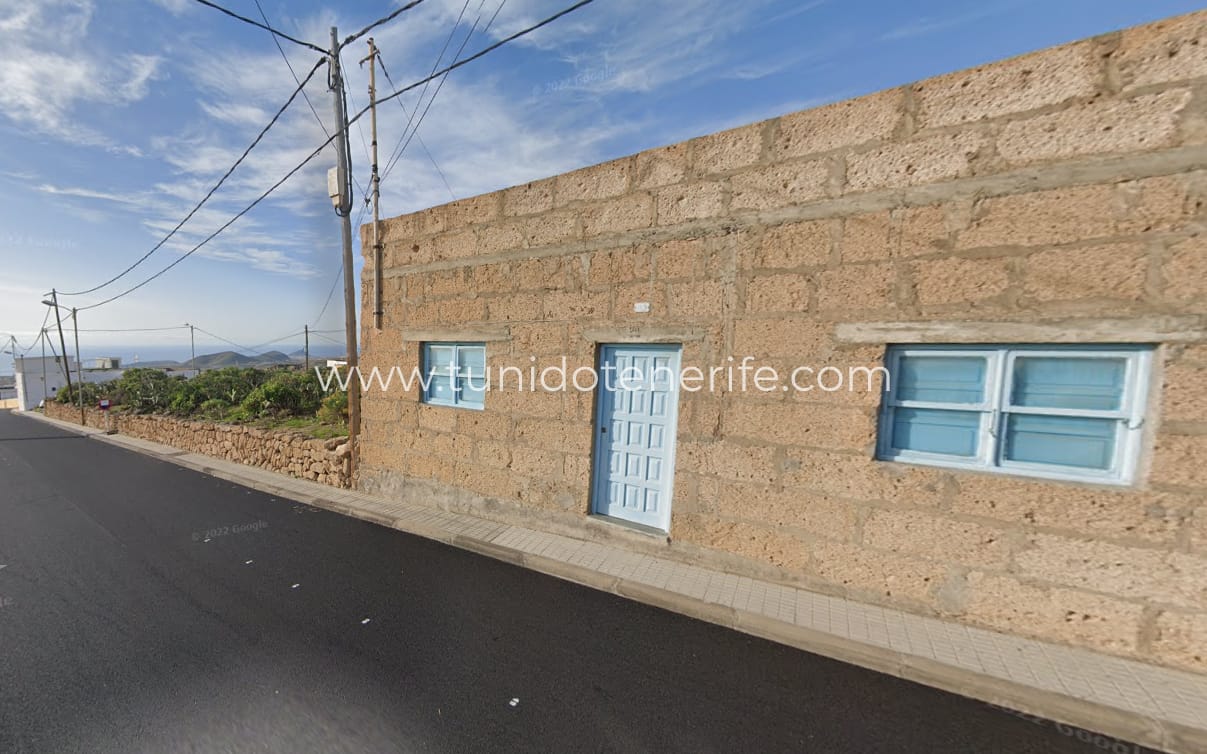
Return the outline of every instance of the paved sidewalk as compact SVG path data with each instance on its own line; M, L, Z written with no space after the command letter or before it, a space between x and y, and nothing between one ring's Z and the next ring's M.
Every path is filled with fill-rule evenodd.
M126 436L112 435L30 413L35 418L249 487L422 536L823 655L1007 707L1178 754L1207 753L1207 675L1192 674L1072 648L1012 636L712 570L600 544L334 488Z

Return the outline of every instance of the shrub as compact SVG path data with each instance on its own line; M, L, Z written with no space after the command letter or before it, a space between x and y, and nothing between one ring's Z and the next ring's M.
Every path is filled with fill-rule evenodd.
M87 383L79 384L73 381L71 388L62 387L54 397L59 403L73 405L77 403L77 394L82 395L85 406L95 406L101 398L107 396L112 390L113 383Z
M217 420L223 419L232 407L229 403L221 399L210 399L201 403L196 410L196 414L206 419Z
M161 370L148 368L134 368L125 371L120 378L113 383L115 391L115 400L133 410L141 412L163 411L173 402L176 392L184 386L183 378L169 376Z
M324 397L316 416L321 422L329 424L345 424L348 419L348 392L338 390Z
M316 376L309 372L281 371L275 372L264 382L257 387L241 402L241 406L252 416L278 416L301 415L313 416L320 406L322 399L321 386Z

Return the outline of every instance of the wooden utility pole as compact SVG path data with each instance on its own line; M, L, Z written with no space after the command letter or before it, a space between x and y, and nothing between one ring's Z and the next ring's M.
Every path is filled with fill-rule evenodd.
M382 329L383 309L383 273L382 269L383 255L380 240L380 228L378 152L377 118L375 76L376 62L378 51L373 38L368 38L369 55L359 63L369 62L369 86L368 91L371 120L371 185L373 209L374 300L374 328L378 330Z
M349 184L350 169L347 137L348 125L344 102L343 83L339 57L340 47L337 28L333 26L330 31L329 69L336 129L337 175L339 190L337 213L341 219L342 250L345 304L345 323L346 359L349 376L347 385L349 418L350 476L355 479L359 457L358 444L361 414L361 402L358 358L357 315L357 290L353 264L351 220L350 216L352 200Z
M77 309L73 307L71 313L73 325L75 349L75 356L77 363L77 391L78 401L81 419L81 426L86 426L86 417L83 399L83 394L82 365L80 357L78 331Z
M305 371L309 372L310 368L309 332L308 324L304 326L305 341L304 344L304 349Z
M72 388L70 370L66 360L67 355L62 327L59 305L57 303L57 291L52 289L51 298L50 302L42 302L48 304L54 309L55 313L61 348L63 371L66 379L69 396L72 392ZM82 424L83 422L83 414L81 410Z
M190 330L190 349L191 355L189 368L196 373L195 352L195 330L193 325L186 323L186 325ZM196 377L196 374L192 375Z

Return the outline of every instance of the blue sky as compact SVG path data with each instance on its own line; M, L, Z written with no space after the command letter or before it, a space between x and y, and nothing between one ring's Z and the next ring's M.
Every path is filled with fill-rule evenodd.
M1184 0L1029 0L890 2L883 0L598 0L577 13L451 74L397 167L383 179L383 216L389 217L753 121L1196 9L1199 4ZM189 0L0 0L0 333L12 332L27 346L35 337L46 310L38 302L49 288L79 291L111 277L148 251L219 178L296 86L270 35ZM318 320L339 267L338 224L326 195L327 152L204 249L129 297L79 315L83 330L173 326L188 321L241 344L257 345L310 325L323 331L342 328L340 291ZM450 33L455 31L445 64L478 19L466 55L571 3L567 0L506 0L491 28L484 28L500 0L429 0L373 33L398 86L426 76ZM67 305L90 305L152 275L219 226L323 142L323 130L300 98L216 196L177 236L127 277L95 294L63 299ZM332 24L345 36L397 7L395 0L341 2L259 0L272 25L325 48ZM128 344L188 346L187 330L143 334L85 332L81 338L86 353ZM367 52L362 40L345 52L353 110L366 104L367 77L356 63ZM380 118L382 158L395 148L407 119L401 107L388 102ZM306 90L328 129L332 122L324 72ZM360 128L351 133L355 171L361 186L367 184L368 165ZM297 75L305 75L319 55L282 41ZM222 0L233 11L259 18L254 0ZM417 91L402 99L409 112L420 99ZM201 335L198 349L225 345Z

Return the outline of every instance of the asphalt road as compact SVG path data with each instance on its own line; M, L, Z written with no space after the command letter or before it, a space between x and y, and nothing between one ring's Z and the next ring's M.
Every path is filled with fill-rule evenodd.
M809 654L374 525L250 490L25 418L0 411L0 752L452 752L457 751L588 752L1057 752L1146 751L1129 744L1001 711L984 704Z

